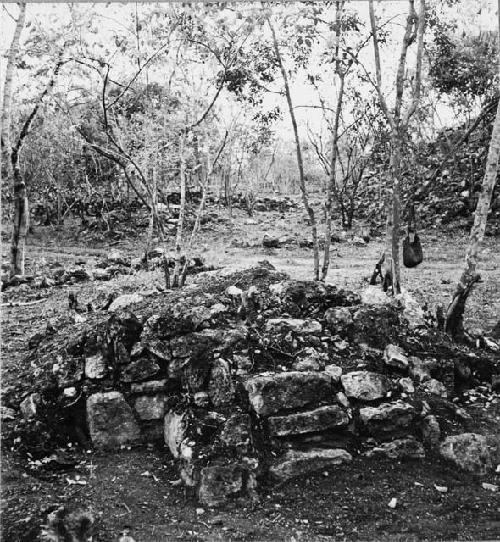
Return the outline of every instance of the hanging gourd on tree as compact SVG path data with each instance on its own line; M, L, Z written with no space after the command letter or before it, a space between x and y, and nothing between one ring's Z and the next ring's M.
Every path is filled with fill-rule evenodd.
M403 241L403 265L408 268L413 268L419 265L423 260L423 252L421 242L416 230L415 208L413 204L411 204L409 209L407 234Z

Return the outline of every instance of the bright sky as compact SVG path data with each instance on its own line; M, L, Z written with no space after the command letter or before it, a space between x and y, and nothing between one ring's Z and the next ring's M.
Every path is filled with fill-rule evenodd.
M399 52L404 22L408 7L407 2L403 0L384 0L377 3L377 13L381 21L392 19L387 28L390 32L389 44L382 49L383 70L384 80L387 81L389 91L394 80L394 74L397 56ZM458 5L453 7L450 16L459 15L464 24L464 31L473 32L495 30L497 26L497 0L462 0ZM103 33L112 34L113 29L128 22L124 19L130 17L131 8L135 8L136 4L110 3L92 5L101 14L98 32L101 38ZM28 4L27 15L28 24L39 23L43 26L49 27L59 21L69 19L68 4L53 4ZM1 75L2 87L4 78L5 54L12 38L15 24L7 12L17 17L17 6L13 4L3 4L1 19L0 45L2 66ZM295 106L304 106L318 103L317 97L309 84L297 80L291 89ZM298 108L297 114L300 125L318 126L321 122L321 111L312 109ZM349 8L358 11L361 20L368 26L368 1L350 1ZM372 58L373 52L371 45L366 47L361 59L369 68L373 66ZM288 116L284 115L283 126L278 130L285 135L290 133ZM445 123L449 120L449 113L444 108L441 115ZM413 66L413 58L410 54L408 65ZM268 104L277 98L268 96ZM140 2L137 9L141 9Z

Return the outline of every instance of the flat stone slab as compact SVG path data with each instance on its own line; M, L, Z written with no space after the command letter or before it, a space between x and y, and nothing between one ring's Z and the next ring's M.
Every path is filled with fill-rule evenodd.
M386 403L376 407L364 407L359 410L360 419L368 431L373 434L380 432L389 432L408 427L415 415L415 410L413 406L407 403L401 401L397 401L393 403Z
M367 371L354 371L341 376L341 381L347 397L364 401L371 401L384 398L392 386L388 378L378 373Z
M116 298L111 304L108 309L108 312L116 312L125 309L134 304L139 303L143 300L142 296L136 293L130 294L124 294Z
M131 383L131 393L155 393L164 391L167 384L167 379L163 379L159 380L155 380L139 383Z
M247 380L245 386L249 396L250 403L257 414L261 416L268 416L283 410L290 410L308 405L315 406L324 401L333 402L333 395L330 376L324 373L292 371L288 372L256 376Z
M366 457L379 456L383 456L392 459L423 459L425 456L425 451L422 443L413 438L406 438L402 439L397 439L391 442L383 443L366 453Z
M322 326L317 320L311 319L281 318L275 318L273 319L269 319L266 323L266 331L270 332L275 331L292 331L301 334L310 334L317 335L322 332Z
M272 436L283 437L281 436L295 435L332 429L347 426L349 422L349 417L346 411L338 405L331 405L318 408L310 411L292 414L287 416L269 417L269 431Z
M119 392L115 391L94 394L88 397L86 405L88 425L90 436L94 445L99 448L114 448L126 444L135 442L140 439L140 431L137 423L134 417L132 409L125 400L123 395Z
M341 464L352 460L352 456L346 450L340 449L315 449L305 452L291 450L278 462L270 467L270 474L276 479L280 481L285 481L289 479L323 469L329 466Z

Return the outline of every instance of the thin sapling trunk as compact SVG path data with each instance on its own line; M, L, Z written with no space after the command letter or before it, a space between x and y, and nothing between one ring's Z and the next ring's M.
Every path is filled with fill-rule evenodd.
M298 131L297 123L294 111L290 88L286 71L282 58L275 31L269 18L267 21L272 34L273 43L277 61L283 78L287 103L293 129L296 149L297 162L299 173L299 185L302 197L303 204L309 218L312 231L314 270L313 275L314 280L318 281L320 277L319 274L319 247L317 225L314 211L309 203L309 199L304 171L302 152Z

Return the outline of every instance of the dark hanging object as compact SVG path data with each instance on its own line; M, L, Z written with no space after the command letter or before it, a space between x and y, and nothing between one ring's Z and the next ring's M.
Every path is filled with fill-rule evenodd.
M418 234L414 233L408 233L403 242L403 260L404 266L408 268L412 268L418 266L423 260L423 253L421 243Z
M403 241L403 265L408 268L413 268L419 265L423 260L423 252L421 243L418 234L416 233L415 214L414 206L412 204L409 211L408 232Z

